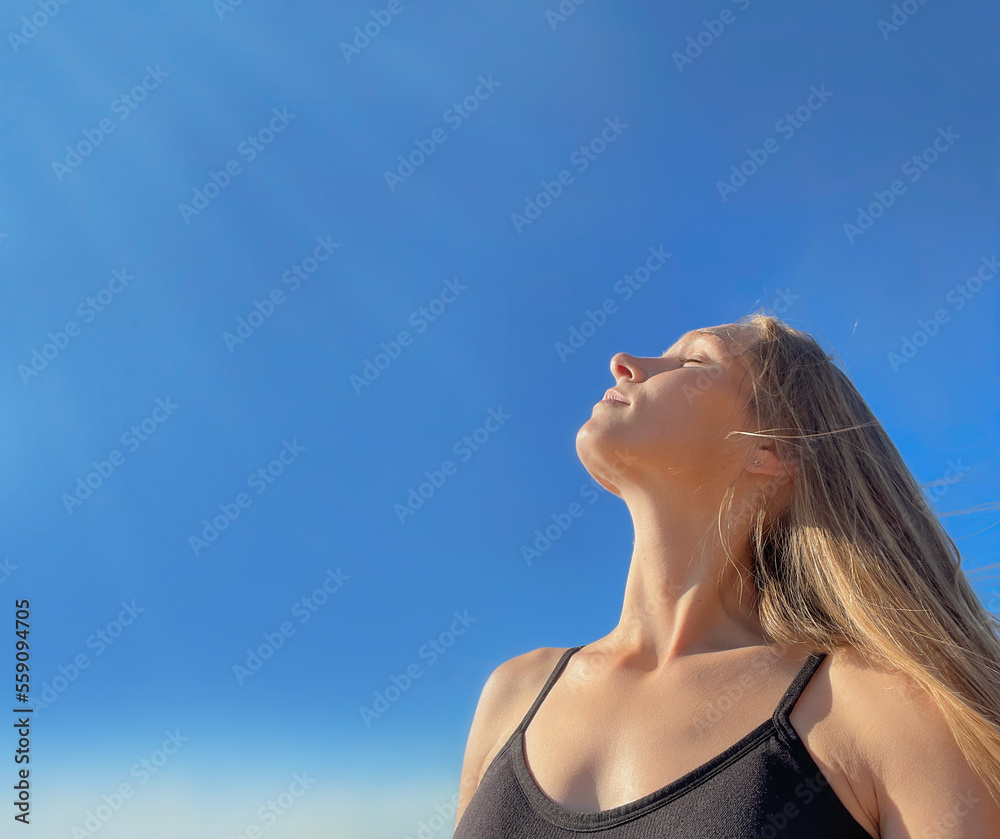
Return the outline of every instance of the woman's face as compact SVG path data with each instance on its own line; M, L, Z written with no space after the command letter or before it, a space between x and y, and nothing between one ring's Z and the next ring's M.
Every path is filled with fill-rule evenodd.
M725 436L732 430L755 430L744 408L749 394L749 367L741 354L758 339L753 326L728 324L686 333L660 357L637 357L620 352L611 359L613 387L628 403L603 401L594 406L591 418L580 428L575 442L582 463L599 483L618 495L621 482L642 482L641 475L688 487L693 491L717 478L727 483L751 462L758 444L755 438L742 435Z

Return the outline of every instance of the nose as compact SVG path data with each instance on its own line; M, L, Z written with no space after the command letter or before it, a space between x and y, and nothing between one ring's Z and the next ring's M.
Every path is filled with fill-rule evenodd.
M616 353L611 360L610 367L612 374L617 381L624 378L634 381L643 379L645 374L637 358L626 353Z

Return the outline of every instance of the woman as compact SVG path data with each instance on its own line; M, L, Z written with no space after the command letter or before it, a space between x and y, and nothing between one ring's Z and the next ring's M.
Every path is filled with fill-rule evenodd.
M1000 837L1000 623L986 611L964 576L958 554L898 452L851 382L810 336L759 313L732 324L687 333L661 357L613 356L610 366L616 383L577 434L577 455L597 482L624 500L633 518L635 537L620 623L605 637L581 647L537 649L495 669L483 689L471 728L462 771L455 838L610 836L614 837L923 839Z

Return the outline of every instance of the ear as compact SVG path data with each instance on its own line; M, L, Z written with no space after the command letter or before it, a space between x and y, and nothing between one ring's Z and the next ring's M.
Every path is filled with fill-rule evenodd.
M753 460L747 470L752 473L786 480L794 477L795 472L794 463L780 460L775 453L772 445L762 445L756 449Z

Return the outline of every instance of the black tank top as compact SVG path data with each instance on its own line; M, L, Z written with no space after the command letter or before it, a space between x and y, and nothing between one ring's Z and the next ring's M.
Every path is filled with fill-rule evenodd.
M618 839L868 839L871 835L857 822L834 792L790 723L789 716L811 677L825 658L825 653L812 653L782 698L771 717L729 748L677 780L633 802L591 814L568 810L549 799L534 782L524 758L524 731L571 656L583 647L577 646L566 650L520 724L492 761L461 818L452 839L563 839L583 834Z

